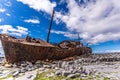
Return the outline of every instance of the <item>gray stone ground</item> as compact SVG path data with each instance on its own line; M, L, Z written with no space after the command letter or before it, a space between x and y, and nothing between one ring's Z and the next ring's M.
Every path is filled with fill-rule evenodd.
M53 76L55 75L60 76L58 75L65 76L67 78L74 78L78 77L78 76L83 78L88 76L93 76L93 77L97 75L100 77L100 80L103 80L105 76L111 80L120 80L120 53L116 53L112 54L100 54L87 56L75 57L74 56L72 60L66 60L54 61L50 63L48 62L38 61L33 65L32 63L28 62L23 62L20 64L7 64L3 65L4 63L3 59L1 59L0 65L0 80L33 80L38 72L38 71L42 73L43 72L47 71L51 69L55 72L45 76Z

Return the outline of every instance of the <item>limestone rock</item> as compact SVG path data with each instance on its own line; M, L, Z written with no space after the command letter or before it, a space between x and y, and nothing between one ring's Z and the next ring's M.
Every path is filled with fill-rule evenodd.
M20 73L19 69L18 71L13 72L12 76L15 77Z
M68 78L76 78L78 76L75 74L71 74L66 77Z

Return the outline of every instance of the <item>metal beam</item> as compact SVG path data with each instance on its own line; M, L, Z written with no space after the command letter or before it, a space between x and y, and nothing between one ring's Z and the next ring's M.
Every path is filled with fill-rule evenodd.
M52 25L54 14L55 13L53 9L52 17L50 22L50 26L48 32L48 34L46 42L50 43L49 42L50 34L52 26Z

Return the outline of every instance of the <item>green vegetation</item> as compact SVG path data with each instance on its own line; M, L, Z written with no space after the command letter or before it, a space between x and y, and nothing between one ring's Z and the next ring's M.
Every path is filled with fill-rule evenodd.
M49 71L41 73L37 72L39 73L37 74L35 79L33 80L63 80L67 77L54 75L52 76L46 76L46 75L54 73L54 71L53 70L49 70ZM70 80L91 80L96 79L97 80L101 80L100 76L98 75L94 76L93 78L93 76L89 76L85 78L81 78L79 77L72 79L67 79ZM109 78L105 77L106 78L102 78L102 80L111 80Z
M107 77L104 77L104 80L111 80Z
M65 78L61 76L55 76L49 77L51 76L45 76L48 74L54 73L54 71L53 70L49 70L49 71L41 73L38 72L38 73L35 79L33 80L61 80Z
M0 78L0 80L4 80L8 78L9 78L13 77L9 74L7 76Z

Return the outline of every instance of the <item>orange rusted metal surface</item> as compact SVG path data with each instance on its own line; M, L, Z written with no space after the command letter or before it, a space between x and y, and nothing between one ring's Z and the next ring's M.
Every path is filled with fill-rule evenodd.
M52 60L58 60L73 56L77 55L78 56L82 55L83 54L91 54L92 52L91 48L89 47L84 47L82 44L82 43L74 41L64 41L60 43L57 45L53 45L46 42L42 40L38 39L34 39L28 36L26 38L22 39L18 39L14 37L3 34L1 36L0 34L0 38L2 42L2 44L5 54L6 59L8 63L11 63L23 61L27 61L34 62L38 60L43 60L47 59Z

